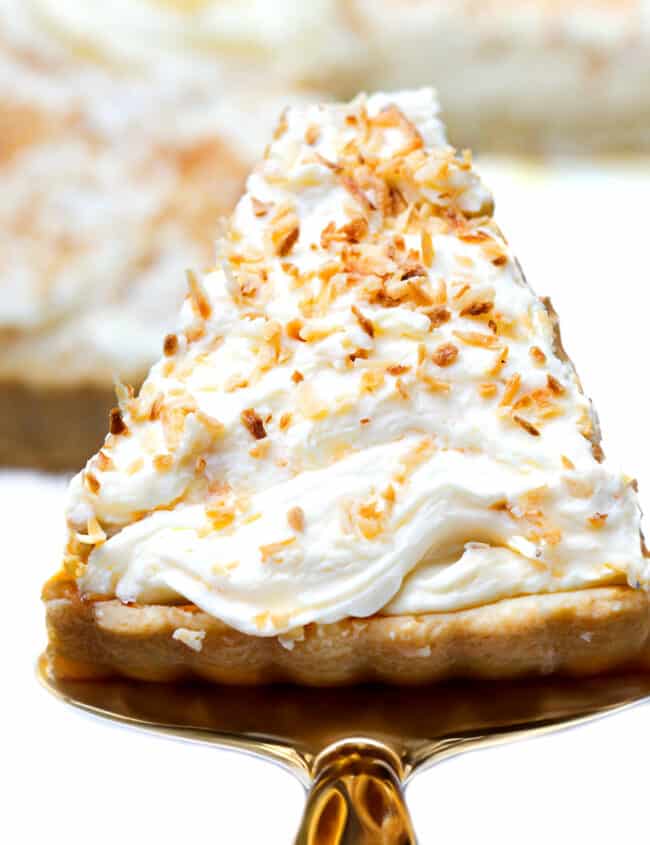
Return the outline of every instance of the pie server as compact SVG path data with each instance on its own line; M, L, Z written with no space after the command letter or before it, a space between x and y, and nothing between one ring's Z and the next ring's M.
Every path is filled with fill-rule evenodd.
M409 688L362 686L340 689L311 689L286 686L240 687L158 684L128 681L60 681L49 675L44 658L39 664L39 677L47 689L63 701L92 714L153 733L248 752L284 766L309 789L306 807L295 845L407 845L417 842L403 796L403 785L421 769L468 750L551 731L613 713L650 698L650 675L620 675L571 680L549 678L533 681L465 683Z

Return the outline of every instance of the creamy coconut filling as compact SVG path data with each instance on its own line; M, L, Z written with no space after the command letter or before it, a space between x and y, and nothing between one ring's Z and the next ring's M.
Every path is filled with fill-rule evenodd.
M456 158L446 143L432 92L424 90L358 99L349 105L290 110L282 119L266 157L254 173L222 239L216 269L203 275L191 273L179 333L166 337L164 353L136 398L123 387L104 448L72 482L69 515L71 533L66 562L84 593L138 602L190 601L241 631L262 635L280 634L302 625L376 613L416 613L462 609L514 596L614 583L648 584L648 567L640 546L640 514L632 481L598 460L597 424L570 365L562 355L548 311L527 286L491 215L493 202L466 158Z

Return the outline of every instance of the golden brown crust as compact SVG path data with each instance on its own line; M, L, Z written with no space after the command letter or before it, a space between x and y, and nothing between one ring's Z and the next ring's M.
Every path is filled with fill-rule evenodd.
M265 638L244 635L193 607L126 606L115 600L90 602L81 601L72 583L53 578L45 587L50 663L57 676L82 678L115 675L154 681L172 681L196 677L219 683L254 684L283 681L320 686L376 681L400 684L423 683L459 677L496 679L545 674L585 675L631 666L650 669L650 607L648 594L625 587L604 588L510 599L474 609L450 613L345 620L336 624L306 626L303 640L294 642L291 651L275 637ZM199 652L172 636L178 628L205 633Z
M107 430L109 409L116 403L113 387L90 387L32 388L18 383L0 382L0 464L7 466L37 468L52 471L78 470L101 445Z

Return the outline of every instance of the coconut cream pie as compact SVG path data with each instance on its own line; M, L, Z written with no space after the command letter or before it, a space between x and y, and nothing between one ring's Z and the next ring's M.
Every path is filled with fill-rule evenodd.
M122 385L104 446L71 483L68 508L69 538L62 571L45 586L51 662L60 674L119 674L158 681L196 675L217 681L253 683L284 679L315 685L367 681L421 682L455 675L496 677L549 672L583 673L648 659L650 567L643 548L635 482L609 466L601 450L597 420L561 344L554 311L531 291L492 217L493 201L472 166L471 157L448 146L433 93L426 89L358 98L349 104L289 109L219 241L213 269L188 273L188 293L178 330L165 338L163 354L137 395Z
M246 174L262 150L263 139L285 102L285 92L257 84L254 98L238 90L234 79L205 61L194 63L175 57L141 66L98 52L90 38L74 38L55 28L42 3L11 0L0 5L0 248L0 462L43 466L52 469L77 468L100 446L112 402L114 374L138 385L144 378L183 299L183 273L187 260L208 267L213 252L214 226L218 216L231 210L244 185Z

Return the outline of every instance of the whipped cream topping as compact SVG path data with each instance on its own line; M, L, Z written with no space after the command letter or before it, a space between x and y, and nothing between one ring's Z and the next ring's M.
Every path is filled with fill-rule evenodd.
M458 610L514 596L619 583L648 586L648 567L640 544L640 515L633 482L602 461L596 419L559 342L552 311L532 293L492 217L493 199L474 172L469 155L458 158L448 145L431 90L358 98L350 104L292 109L285 113L221 240L214 270L188 274L189 290L178 333L165 338L163 359L155 365L137 397L123 386L104 447L72 482L68 515L71 534L65 562L85 594L138 602L189 601L239 630L260 636L283 635L306 624L381 613L395 614Z

